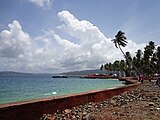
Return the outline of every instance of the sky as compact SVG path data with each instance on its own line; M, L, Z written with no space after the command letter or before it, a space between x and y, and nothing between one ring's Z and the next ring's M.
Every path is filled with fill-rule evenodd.
M120 30L124 32L128 42L127 46L122 49L126 52L129 51L133 57L138 49L144 50L144 46L150 41L154 41L157 46L160 45L160 4L160 0L0 0L0 67L0 71L10 71L43 73L42 72L48 73L53 73L91 69L99 69L101 64L104 64L108 62L113 62L117 60L125 59L120 51L120 50L116 48L111 40L113 39L116 33Z

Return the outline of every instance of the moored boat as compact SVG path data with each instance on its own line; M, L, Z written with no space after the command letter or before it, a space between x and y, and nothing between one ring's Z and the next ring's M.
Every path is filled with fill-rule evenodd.
M57 76L52 76L52 78L68 78L68 76L56 75Z

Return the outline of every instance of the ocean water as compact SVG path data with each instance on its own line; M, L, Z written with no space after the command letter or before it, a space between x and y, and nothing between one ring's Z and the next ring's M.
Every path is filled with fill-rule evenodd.
M30 100L39 98L43 98L51 96L59 96L67 94L79 93L88 91L93 90L99 90L104 89L121 86L124 86L121 82L117 80L103 79L91 79L71 78L52 78L52 76L47 74L48 75L38 75L32 74L34 75L0 75L0 104L6 103L17 102L26 100Z

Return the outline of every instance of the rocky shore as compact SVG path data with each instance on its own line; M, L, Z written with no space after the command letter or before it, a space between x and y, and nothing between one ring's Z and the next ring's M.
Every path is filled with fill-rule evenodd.
M129 92L126 92L117 96L115 96L102 102L98 103L91 102L85 105L82 105L78 106L68 109L62 110L64 111L57 110L57 112L52 114L43 114L43 116L39 119L44 120L159 120L160 118L160 89L155 83L155 81L149 82L144 80L144 84L142 84L137 88Z

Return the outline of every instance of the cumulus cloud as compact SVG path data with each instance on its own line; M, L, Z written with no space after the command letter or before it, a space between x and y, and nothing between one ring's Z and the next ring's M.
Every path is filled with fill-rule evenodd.
M60 20L64 22L64 24L57 27L59 29L63 31L73 37L80 40L81 44L84 45L88 45L86 46L90 47L94 44L105 39L105 36L103 34L98 28L88 21L84 20L79 21L78 19L73 16L70 12L66 11L61 11L63 12L59 12L58 15L60 19Z
M3 70L11 70L22 71L20 70L27 71L44 71L47 69L52 69L55 63L57 65L59 64L55 62L57 61L55 57L56 56L54 47L52 45L52 40L51 38L53 33L52 32L48 32L41 36L39 36L35 38L31 38L28 33L26 33L23 31L21 26L19 22L15 20L13 22L8 25L9 30L4 30L0 32L0 62L1 66L0 69Z
M53 3L53 0L30 0L30 2L34 3L36 5L45 9L50 9Z
M66 38L57 31L57 34L53 31L45 31L43 35L39 36L33 38L27 33L23 31L22 27L18 21L14 21L8 25L8 30L4 30L0 32L0 62L1 66L0 70L12 70L21 71L21 70L29 72L58 72L74 70L91 69L95 68L99 68L100 64L103 64L107 62L112 62L117 59L123 59L123 55L121 54L120 50L116 49L110 38L105 37L103 33L93 24L86 20L81 20L77 19L74 15L67 11L58 12L58 16L62 24L56 27L58 30L63 31L65 35L71 36L72 40ZM130 51L133 56L135 53L138 49L143 49L145 44L137 44L129 39L127 47L124 48L124 51ZM73 42L75 38L78 42Z
M80 42L80 47L78 51L76 51L78 57L79 54L81 60L81 64L82 64L87 68L95 68L100 64L107 62L112 62L116 59L123 59L123 57L119 50L115 48L114 44L111 42L111 38L109 38L105 37L103 33L94 25L88 21L86 20L79 20L73 15L68 11L61 11L63 12L59 12L58 15L63 24L57 27L60 31L61 30L67 34L79 40ZM145 44L142 44L138 45L134 42L130 40L128 41L128 46L123 50L126 51L130 51L133 56L136 50L137 52L137 49L143 49L143 48ZM75 62L77 62L72 60L73 64ZM75 60L76 60L76 58L72 58Z
M9 30L3 30L0 34L0 45L1 43L0 50L0 56L12 58L17 58L26 54L25 51L26 53L28 48L29 50L29 48L32 44L31 39L30 41L30 37L27 33L23 32L21 27L18 21L14 20L11 25L10 23L9 26L8 24Z

